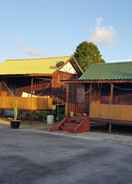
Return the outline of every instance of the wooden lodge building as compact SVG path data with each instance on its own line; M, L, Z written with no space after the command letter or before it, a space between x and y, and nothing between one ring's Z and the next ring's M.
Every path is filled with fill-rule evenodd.
M132 124L132 62L121 62L119 63L96 64L91 65L86 71L79 79L80 80L65 81L65 83L67 90L66 110L67 114L73 113L76 115L84 113L88 114L91 120L93 120L99 123L103 121L111 124L111 122L116 123L121 123Z
M44 58L22 59L15 59L7 60L0 64L0 109L12 109L16 105L18 109L25 110L37 110L52 109L53 102L57 97L59 103L64 103L65 94L63 82L60 80L69 80L74 79L80 75L81 70L75 61L71 61L69 56L63 57L54 57Z

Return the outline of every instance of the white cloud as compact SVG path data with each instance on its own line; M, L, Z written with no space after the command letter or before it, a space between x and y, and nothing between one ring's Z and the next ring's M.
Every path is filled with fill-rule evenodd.
M17 50L18 50L23 53L27 55L27 56L34 57L42 57L42 53L40 49L31 47L24 46L28 44L25 44L25 42L19 39L16 46L17 46Z
M96 20L96 25L99 26L101 25L104 19L103 17L97 17Z
M40 51L38 49L29 47L21 47L20 50L26 54L26 55L34 57L38 57L41 56Z
M96 26L94 31L92 32L90 40L93 42L101 44L105 44L110 45L113 43L115 36L115 29L111 26L106 26L102 25L103 19L103 17L98 17L96 20Z

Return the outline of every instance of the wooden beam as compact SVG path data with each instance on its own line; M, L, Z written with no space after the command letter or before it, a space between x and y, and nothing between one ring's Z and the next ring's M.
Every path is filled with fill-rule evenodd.
M68 110L69 102L69 84L67 84L66 87L66 97L65 110L65 115L68 116L68 112L69 108Z
M114 88L114 84L111 83L110 86L110 97L109 104L111 105L113 102L113 98Z
M87 83L92 84L90 83L95 84L109 84L114 83L112 84L117 83L132 83L132 80L70 80L68 81L64 80L64 83L67 84L74 84Z
M33 84L34 80L35 79L31 78L31 89L30 87L31 97L33 93Z
M110 85L110 92L109 105L112 105L113 104L113 100L114 88L114 84L112 82ZM109 124L109 133L113 132L112 131L112 123L110 119Z
M89 89L89 100L88 105L89 103L88 107L89 105L88 109L89 107L88 112L89 113L88 116L90 113L90 105L92 101L92 92L93 86L94 85L90 84Z

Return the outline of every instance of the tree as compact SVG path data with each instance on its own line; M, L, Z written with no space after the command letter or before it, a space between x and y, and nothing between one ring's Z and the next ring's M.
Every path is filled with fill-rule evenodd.
M74 54L74 57L83 70L84 72L91 64L98 63L103 63L105 62L98 48L94 43L90 42L83 41L85 42L80 43L77 47Z

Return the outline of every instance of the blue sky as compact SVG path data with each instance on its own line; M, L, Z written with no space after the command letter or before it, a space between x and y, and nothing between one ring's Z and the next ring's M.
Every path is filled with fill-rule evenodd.
M42 57L64 55L71 55L74 51L76 47L80 42L85 40L89 41L93 41L97 44L100 49L102 54L107 61L113 60L117 60L132 59L132 27L131 23L132 17L132 0L99 0L52 0L5 0L1 1L0 8L0 59L1 61L7 58L36 57Z

